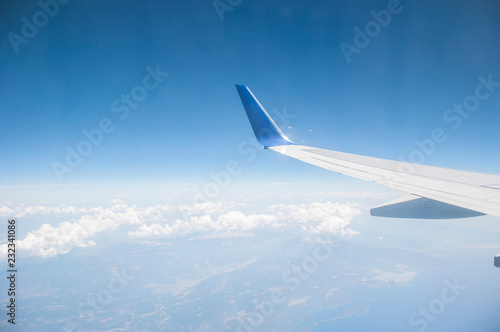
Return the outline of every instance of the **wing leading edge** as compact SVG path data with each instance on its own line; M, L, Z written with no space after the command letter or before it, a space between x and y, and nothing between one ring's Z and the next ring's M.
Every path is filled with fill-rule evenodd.
M371 209L371 215L378 216L404 218L435 219L447 219L473 217L487 214L500 217L500 175L486 174L408 163L310 147L293 143L283 134L250 90L245 85L236 85L237 89L254 132L260 143L266 148L316 166L364 180L380 184L409 193L409 197L388 203Z

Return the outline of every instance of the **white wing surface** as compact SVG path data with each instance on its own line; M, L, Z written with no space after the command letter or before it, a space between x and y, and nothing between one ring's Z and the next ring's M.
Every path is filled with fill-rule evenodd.
M463 171L376 158L310 147L295 144L285 137L268 114L249 89L243 85L236 85L239 94L255 134L260 143L266 148L316 166L364 180L376 183L412 194L407 198L398 200L372 209L370 214L377 216L404 218L444 219L472 217L487 214L500 217L500 175L496 175Z

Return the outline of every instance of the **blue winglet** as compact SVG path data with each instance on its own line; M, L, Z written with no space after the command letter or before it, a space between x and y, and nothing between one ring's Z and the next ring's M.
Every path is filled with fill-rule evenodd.
M294 145L295 143L291 142L281 131L247 86L236 84L236 88L238 92L248 117L255 135L257 139L265 148L270 147L284 145Z

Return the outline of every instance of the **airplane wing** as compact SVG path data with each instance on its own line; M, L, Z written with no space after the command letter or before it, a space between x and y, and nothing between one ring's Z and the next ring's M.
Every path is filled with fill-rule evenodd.
M371 215L387 217L429 219L447 219L473 217L487 214L500 217L500 175L485 174L402 162L346 153L299 145L292 142L285 136L249 89L243 85L235 85L256 137L265 149L272 150L310 164L353 177L383 185L409 193L410 196L371 209Z

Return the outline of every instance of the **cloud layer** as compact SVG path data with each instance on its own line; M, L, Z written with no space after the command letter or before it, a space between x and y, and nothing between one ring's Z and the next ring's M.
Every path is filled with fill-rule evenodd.
M241 237L241 233L263 229L282 228L299 226L305 232L314 233L329 233L343 236L357 233L348 227L353 218L360 213L357 204L351 203L344 204L328 202L324 203L310 203L298 205L273 205L263 209L264 213L245 213L241 211L244 205L230 202L210 202L199 204L172 205L168 204L143 207L128 204L116 199L110 207L78 208L70 205L46 206L28 206L24 205L0 207L0 216L9 217L23 217L31 215L58 215L75 221L67 221L54 225L45 224L27 234L25 238L17 241L18 248L23 251L23 255L47 257L66 253L73 248L91 246L95 245L95 237L99 234L115 230L124 225L137 228L128 233L131 238L165 237L176 235L203 234L207 236L220 234L227 235L233 233ZM6 244L1 244L0 249L2 253L6 253Z

